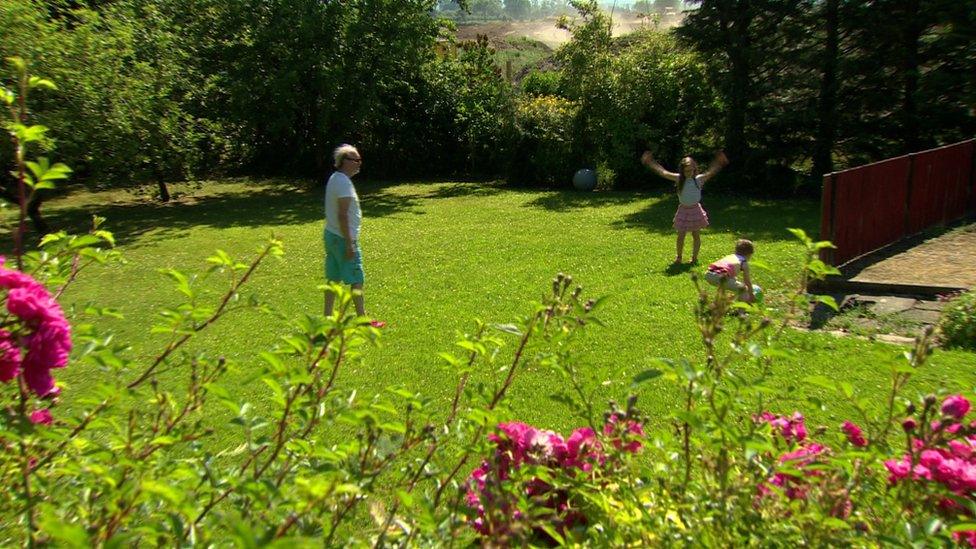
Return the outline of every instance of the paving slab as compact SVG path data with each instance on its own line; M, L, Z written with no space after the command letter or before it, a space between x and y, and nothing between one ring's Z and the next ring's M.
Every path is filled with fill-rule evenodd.
M940 312L916 308L898 313L898 316L914 322L933 325L938 324L941 315Z
M923 310L936 311L940 312L943 311L948 303L947 301L931 300L919 300L916 304L914 308Z
M910 310L916 304L917 300L913 298L891 296L877 297L869 307L872 312L879 315L883 315L899 313ZM860 300L863 300L863 296Z

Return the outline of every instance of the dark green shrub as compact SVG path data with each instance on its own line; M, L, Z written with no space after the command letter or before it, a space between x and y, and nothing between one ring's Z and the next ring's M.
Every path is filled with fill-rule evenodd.
M557 71L532 71L521 81L522 93L532 96L554 96L559 95L561 77L561 73Z
M649 148L670 168L674 169L680 156L688 154L700 156L717 147L722 115L717 93L712 86L707 64L699 55L679 44L673 35L650 31L635 32L624 39L613 39L610 34L608 21L593 3L580 3L580 22L571 27L573 38L557 52L556 57L562 67L561 92L579 104L579 116L575 122L577 154L593 165L603 163L616 174L615 186L624 187L647 181L647 173L638 160L642 151Z
M574 122L578 114L578 104L556 96L522 97L516 104L516 138L509 173L509 181L518 184L552 184L570 181L575 170L581 167L574 156Z
M680 46L670 35L645 31L636 36L631 46L615 58L611 66L610 102L594 108L604 138L598 140L601 156L618 175L618 186L647 181L646 171L636 159L641 151L650 147L667 166L674 168L681 156L688 154L702 156L699 161L706 161L710 149L716 147L721 118L720 105L715 91L712 87L705 63L694 53Z
M943 345L947 348L958 348L976 350L976 291L968 291L951 300L943 311L939 326L942 334Z

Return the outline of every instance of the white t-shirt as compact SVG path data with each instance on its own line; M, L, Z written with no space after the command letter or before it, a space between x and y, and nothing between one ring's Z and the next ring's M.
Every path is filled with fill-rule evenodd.
M679 194L679 201L681 205L688 206L693 206L701 201L701 187L700 176L696 176L695 178L687 178L684 183L680 193Z
M340 171L336 171L330 177L326 185L325 200L326 230L343 237L344 233L339 225L339 208L338 204L340 198L352 198L348 209L349 231L351 240L358 241L362 219L358 196L350 178Z

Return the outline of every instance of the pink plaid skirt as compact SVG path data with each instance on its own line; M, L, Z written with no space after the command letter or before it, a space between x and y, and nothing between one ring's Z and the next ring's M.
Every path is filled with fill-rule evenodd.
M673 227L678 231L685 232L701 230L709 225L707 214L699 202L692 206L679 205L673 220Z

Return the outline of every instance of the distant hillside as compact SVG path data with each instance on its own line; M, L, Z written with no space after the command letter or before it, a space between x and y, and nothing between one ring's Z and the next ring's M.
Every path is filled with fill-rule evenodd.
M487 35L493 45L504 43L514 38L524 37L536 41L541 42L551 48L556 48L570 39L570 32L556 27L556 17L538 20L524 21L497 21L458 25L457 38L464 40L474 40L479 34ZM642 27L653 28L653 22L648 19L643 19L632 17L616 16L613 21L613 36L620 36L634 31ZM658 28L669 28L680 24L680 16L666 21L661 21Z

